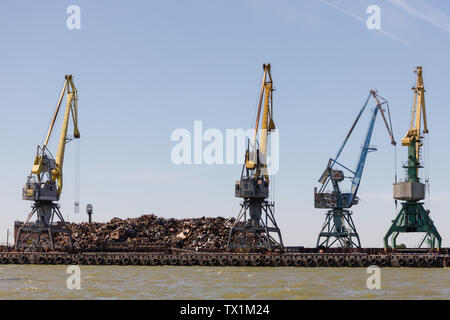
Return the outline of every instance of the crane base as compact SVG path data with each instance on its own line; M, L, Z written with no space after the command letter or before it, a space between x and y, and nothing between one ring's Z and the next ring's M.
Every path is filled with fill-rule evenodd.
M419 246L420 249L427 239L429 239L429 247L435 249L440 249L441 245L442 239L428 213L423 207L423 203L417 202L401 202L402 207L399 213L393 222L390 228L384 238L384 247L388 248L389 237L391 237L392 248L396 248L396 239L400 233L410 233L414 232L421 233L425 233L425 236Z
M262 199L246 199L241 204L241 209L233 226L231 227L228 240L228 249L235 249L237 248L250 250L261 249L272 251L277 249L281 251L283 250L283 244L280 230L277 225L273 212L274 204ZM278 240L270 235L273 234L277 234ZM249 218L247 221L247 214L249 214Z
M32 209L25 222L21 224L17 222L15 226L16 231L15 238L15 249L24 248L36 249L39 248L48 248L52 250L55 250L54 240L55 234L66 234L68 239L68 248L72 247L71 231L66 224L57 204L52 202L35 202L32 207ZM38 216L36 222L29 223L31 219L34 215ZM55 217L60 221L53 222ZM49 237L46 240L45 237Z
M361 248L360 240L353 221L351 211L347 210L339 210L335 209L333 210L329 210L326 215L325 222L318 237L317 243L317 247L322 247L329 248L335 245L344 248Z

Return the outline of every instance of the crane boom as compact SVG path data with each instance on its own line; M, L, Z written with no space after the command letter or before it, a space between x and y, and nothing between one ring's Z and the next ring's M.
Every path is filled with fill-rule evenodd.
M68 84L68 80L66 77L63 88L61 91L58 101L56 109L54 114L48 131L46 137L45 141L43 145L43 149L45 149L49 141L55 123L57 118L64 94Z
M65 148L67 140L67 134L70 114L72 117L74 128L74 138L76 139L80 138L80 135L78 127L78 123L77 90L73 83L71 75L65 77L68 82L67 103L63 121L63 125L61 131L57 152L55 160L56 168L52 170L52 179L58 181L58 197L61 194L63 186L63 167L65 151Z
M263 77L260 96L259 100L253 139L253 150L251 158L247 153L246 160L246 168L250 170L256 169L256 174L258 177L262 170L267 182L269 179L266 166L267 156L267 151L268 133L275 129L273 118L273 100L272 96L273 92L273 83L271 73L271 64L264 64L263 67L264 72ZM263 100L264 98L263 116L261 126L260 138L258 139L259 125ZM261 164L261 168L257 165L258 161L258 155ZM259 141L259 150L257 147Z
M388 124L384 115L384 111L381 106L388 101L382 98L373 90L370 91L371 96L373 96L377 103L377 105L374 109L369 125L368 131L366 135L356 171L352 181L350 196L347 204L349 208L354 200L358 191L362 176L367 155L371 151L370 142L372 137L375 121L379 111L382 116L385 124L393 146L395 146L396 142L393 136L392 129ZM381 104L380 99L384 100Z
M422 71L422 67L418 66L415 72L417 75L416 86L411 89L414 91L414 99L411 118L411 122L410 127L405 136L402 140L402 146L413 147L415 154L415 158L416 160L420 159L421 135L421 129L422 117L424 128L423 132L425 135L428 131L426 116L425 100L424 95L425 91L423 81ZM415 166L415 168L409 168L408 171L410 171L408 179L412 181L409 182L418 182L419 171L419 166Z

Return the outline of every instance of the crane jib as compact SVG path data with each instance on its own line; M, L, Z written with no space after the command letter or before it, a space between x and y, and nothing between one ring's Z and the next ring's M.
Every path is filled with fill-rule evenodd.
M370 142L373 132L375 121L378 113L379 107L377 106L374 110L372 116L369 126L368 130L361 153L356 172L352 180L351 195L348 201L348 206L350 206L355 198L360 184L365 163L369 150Z
M343 143L337 153L335 159L338 160L344 148L356 125L365 109L369 101L372 94L369 94L369 95L366 100L366 101L360 111L354 122L347 135Z

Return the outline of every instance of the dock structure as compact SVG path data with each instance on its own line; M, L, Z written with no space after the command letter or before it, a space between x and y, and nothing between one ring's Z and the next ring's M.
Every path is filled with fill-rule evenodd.
M444 248L439 251L384 250L380 248L343 250L338 248L323 250L302 248L298 249L291 249L287 247L285 252L245 253L219 252L200 252L170 248L160 249L156 248L139 251L91 252L25 252L7 251L5 247L0 253L0 264L68 265L109 265L160 266L164 265L179 266L242 266L265 267L365 267L376 265L380 267L401 267L436 268L448 267L450 263L450 248Z

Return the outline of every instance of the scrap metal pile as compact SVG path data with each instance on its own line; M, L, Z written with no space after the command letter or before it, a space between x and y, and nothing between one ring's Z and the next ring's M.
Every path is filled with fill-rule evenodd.
M69 223L68 225L72 233L73 245L75 249L88 250L92 250L109 244L113 245L118 244L129 244L130 246L149 245L157 247L177 248L204 251L225 250L227 247L227 243L230 227L235 221L234 217L227 219L222 217L212 218L208 218L204 217L200 218L180 219L158 217L152 214L148 214L135 218L124 219L114 218L110 221L106 223L100 223L94 222L90 224L86 222L80 223ZM57 237L56 241L59 246L66 245L64 237Z

